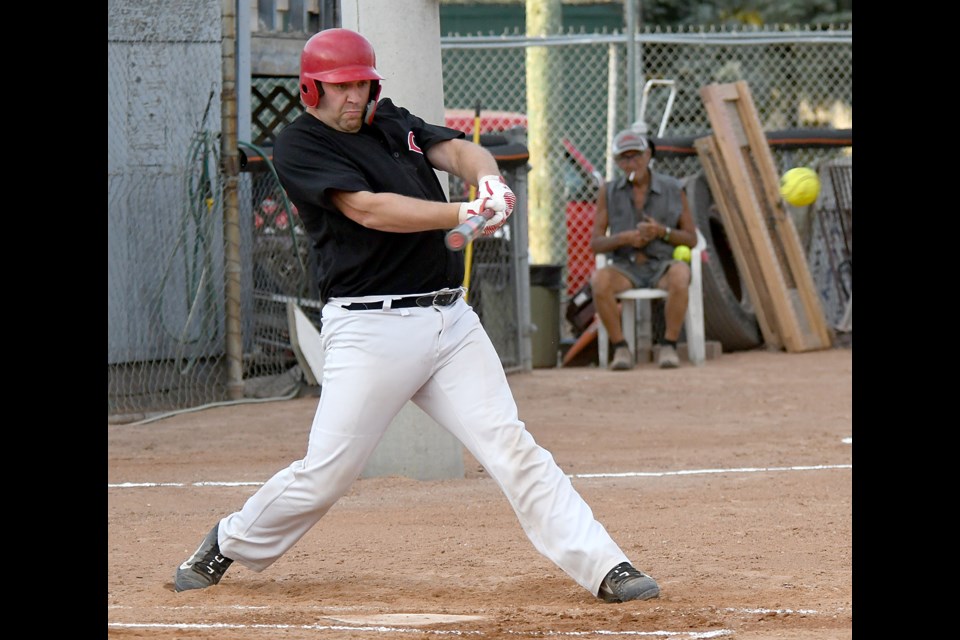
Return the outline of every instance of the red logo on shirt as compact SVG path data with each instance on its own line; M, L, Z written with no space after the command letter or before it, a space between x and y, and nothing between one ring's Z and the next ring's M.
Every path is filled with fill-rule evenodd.
M409 150L422 154L422 150L415 142L414 134L411 130L408 134L408 146Z

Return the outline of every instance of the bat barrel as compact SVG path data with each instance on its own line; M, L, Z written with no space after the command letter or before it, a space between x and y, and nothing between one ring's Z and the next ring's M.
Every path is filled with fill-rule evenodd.
M449 231L445 237L445 242L448 249L458 251L462 249L474 238L480 235L486 222L494 213L492 210L485 210L484 213L473 216Z
M467 243L467 239L465 235L459 232L452 231L446 236L445 241L447 248L454 251L458 251L463 249Z

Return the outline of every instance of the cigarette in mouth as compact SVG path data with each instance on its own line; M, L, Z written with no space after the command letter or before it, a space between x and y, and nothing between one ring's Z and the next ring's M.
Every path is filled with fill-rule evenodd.
M628 177L628 182L633 182L635 175L635 171L631 171L631 172Z

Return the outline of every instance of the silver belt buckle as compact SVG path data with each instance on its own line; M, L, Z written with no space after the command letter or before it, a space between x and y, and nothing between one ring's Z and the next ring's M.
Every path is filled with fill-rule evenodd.
M420 302L423 298L427 298L427 296L423 296L417 300L417 304L424 307L431 306L448 306L457 300L461 292L459 289L454 291L438 292L429 298L430 302L428 305L421 305Z
M427 308L433 306L436 299L437 293L433 296L421 296L417 298L415 302L417 306L423 308Z
M456 290L448 292L444 295L448 295L448 300L444 306L450 306L460 298L463 292L462 289L456 289Z

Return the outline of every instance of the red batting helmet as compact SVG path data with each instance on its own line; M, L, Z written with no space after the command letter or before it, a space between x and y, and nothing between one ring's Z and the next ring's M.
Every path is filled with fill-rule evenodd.
M323 91L318 82L337 83L371 80L369 113L368 119L372 119L372 112L380 93L380 82L383 78L375 68L376 61L374 49L369 41L357 32L342 28L332 28L315 33L306 43L302 51L300 66L300 93L302 102L309 107L317 107Z

